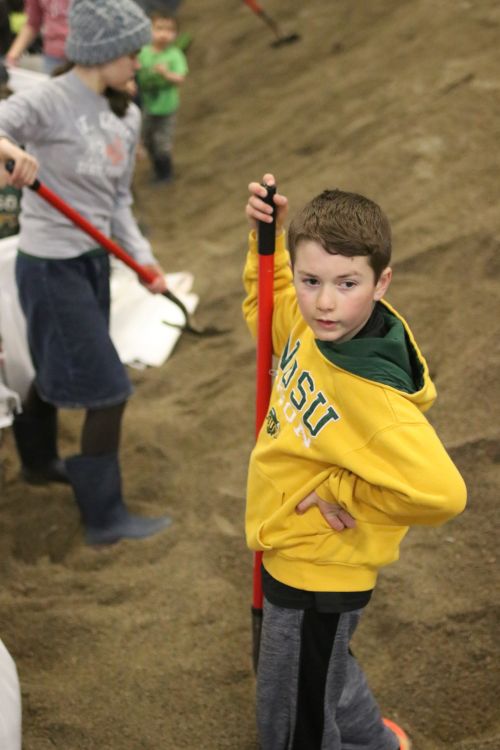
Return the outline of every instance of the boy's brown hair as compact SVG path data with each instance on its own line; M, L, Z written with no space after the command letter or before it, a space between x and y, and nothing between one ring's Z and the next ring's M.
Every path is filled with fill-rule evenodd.
M173 22L175 26L176 30L178 30L179 26L178 20L176 16L166 10L160 9L155 9L148 15L153 25L156 20L168 20Z
M357 256L367 256L377 281L385 268L389 265L391 257L391 231L389 221L378 205L364 196L335 189L324 191L307 203L299 214L292 220L288 234L290 255L293 265L297 245L300 241L309 240L319 243L327 252L350 257Z

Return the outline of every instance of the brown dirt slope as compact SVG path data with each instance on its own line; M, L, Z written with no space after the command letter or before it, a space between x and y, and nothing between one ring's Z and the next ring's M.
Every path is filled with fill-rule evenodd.
M147 162L139 163L137 174L138 211L167 270L193 270L201 299L199 319L232 329L224 338L197 341L185 335L165 367L131 375L137 388L127 413L123 445L124 478L129 505L146 513L170 512L176 520L172 531L141 544L124 543L98 553L82 545L76 509L65 488L27 488L21 484L10 434L2 445L0 634L17 660L23 690L25 750L182 750L255 750L250 639L251 560L242 537L245 471L253 436L254 349L240 319L241 275L246 233L243 211L247 182L272 169L295 208L322 188L336 186L362 192L380 202L393 222L396 276L388 298L406 314L428 358L440 395L430 417L466 477L470 494L469 508L460 519L440 529L414 529L405 541L400 562L382 573L378 590L357 636L356 648L385 711L408 727L416 750L499 750L500 741L498 562L499 428L499 238L497 146L500 116L500 9L494 0L382 0L378 2L267 0L264 7L289 31L299 31L303 40L292 46L272 49L270 33L241 2L185 0L181 19L195 39L189 54L191 73L184 90L175 152L178 176L174 186L151 188ZM76 451L80 415L62 414L62 452Z

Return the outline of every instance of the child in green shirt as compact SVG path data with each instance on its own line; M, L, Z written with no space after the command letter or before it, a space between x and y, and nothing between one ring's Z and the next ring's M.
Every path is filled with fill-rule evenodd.
M176 18L163 11L156 11L151 15L152 25L152 43L141 50L139 57L140 68L137 76L143 111L143 141L153 165L156 180L160 182L168 182L172 180L173 174L171 153L177 111L179 106L179 86L183 83L188 72L188 67L185 55L174 43L177 36L178 28Z

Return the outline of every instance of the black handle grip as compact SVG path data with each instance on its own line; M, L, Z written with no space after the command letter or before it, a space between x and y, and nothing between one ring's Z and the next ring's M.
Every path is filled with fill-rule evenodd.
M14 170L15 166L15 161L12 159L8 159L5 163L5 167L6 171L12 174ZM36 191L40 188L40 183L38 179L34 179L36 180L30 185L28 187L33 190Z
M263 184L263 185L267 190L267 196L262 200L266 203L274 208L272 217L273 221L270 223L259 221L258 224L258 251L260 255L273 255L275 251L276 227L276 207L274 203L274 196L276 192L276 186Z

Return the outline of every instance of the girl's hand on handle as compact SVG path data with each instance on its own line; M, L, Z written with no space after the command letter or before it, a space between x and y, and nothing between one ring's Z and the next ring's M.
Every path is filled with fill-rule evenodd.
M266 188L261 184L257 182L251 182L248 187L250 195L246 207L246 215L252 229L256 229L258 221L271 223L272 219L273 208L267 204L261 199L266 197L267 193ZM276 193L274 197L276 216L276 236L282 232L288 209L288 199L283 195ZM263 176L262 182L268 185L275 185L276 181L272 174L268 173Z
M0 160L4 162L10 159L15 162L13 172L9 176L8 183L14 187L19 188L32 185L35 181L38 173L39 167L38 161L31 155L16 145L6 138L2 137L0 140Z
M140 280L143 285L153 294L161 294L167 290L167 285L164 276L164 272L162 268L158 265L144 265L143 268L157 275L152 282L145 282Z

